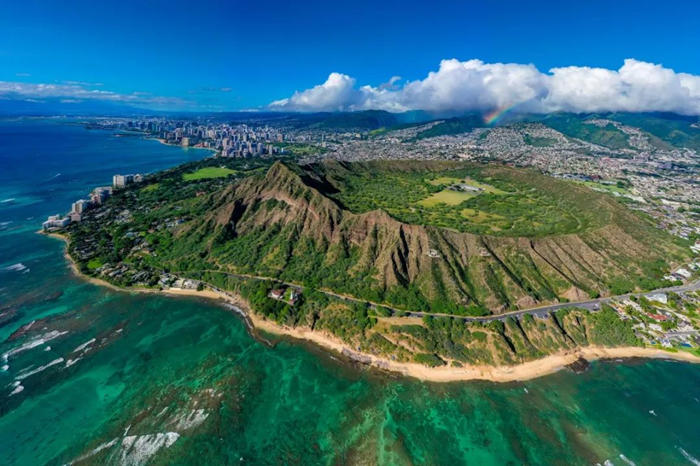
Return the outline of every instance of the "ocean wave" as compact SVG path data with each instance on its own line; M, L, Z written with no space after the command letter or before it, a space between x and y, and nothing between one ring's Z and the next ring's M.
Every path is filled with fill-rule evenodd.
M44 334L39 337L32 340L12 349L2 354L2 359L6 362L9 358L9 357L30 349L40 346L49 341L59 337L68 333L68 331L63 331L53 330ZM31 325L27 328L31 327Z
M188 412L183 413L175 417L171 422L175 425L176 429L181 430L186 430L198 426L204 422L210 414L203 409L195 409L195 410Z
M13 391L8 395L11 396L16 395L24 390L24 386L19 383L15 383Z
M174 432L127 436L122 439L120 455L118 463L131 465L144 464L162 448L169 448L180 436L178 433Z
M82 357L78 357L74 359L68 359L66 362L65 366L66 368L71 366L78 362L78 361L82 359Z
M175 432L165 432L152 434L118 437L99 445L87 453L68 463L69 466L77 462L80 462L91 457L104 450L109 449L118 445L118 449L110 456L110 461L124 465L137 465L144 464L162 448L169 448L181 436Z
M16 376L16 379L21 381L31 376L41 372L45 370L54 365L63 363L64 359L61 357L35 369L28 371L22 372Z
M12 265L8 266L3 269L5 271L11 271L22 272L29 271L29 268L22 263L17 263Z
M77 347L72 351L73 353L81 351L85 349L96 341L96 338L93 338L89 340L82 344Z
M81 462L90 457L93 456L101 451L112 447L117 444L120 438L115 438L110 441L101 444L86 454L85 454L66 464L69 466L77 462Z
M635 463L631 460L627 458L624 454L620 454L619 456L621 460L622 460L626 463L631 466L636 466L636 463Z
M681 447L677 447L683 456L690 462L696 466L700 466L700 460L699 460L691 455L685 450Z

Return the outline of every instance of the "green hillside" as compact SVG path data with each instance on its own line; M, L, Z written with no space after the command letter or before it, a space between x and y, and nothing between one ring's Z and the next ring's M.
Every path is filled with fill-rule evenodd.
M603 127L597 126L587 122L585 117L569 114L553 114L543 118L540 122L570 137L575 138L612 149L630 149L628 136L620 130L609 124Z
M519 308L659 287L670 262L683 259L686 253L665 234L612 198L577 184L552 179L528 170L452 162L376 162L361 164L330 162L305 166L279 161L209 159L151 175L142 183L116 192L106 204L67 229L72 240L70 253L84 273L124 286L160 287L171 275L199 280L243 294L260 314L280 323L323 329L368 351L433 365L448 361L508 363L535 358L552 351L590 342L597 322L583 311L536 320L459 324L439 319L405 320L400 315L413 311L458 315L498 314ZM277 281L303 286L303 299L293 305L267 297ZM228 176L182 176L195 173L224 173Z

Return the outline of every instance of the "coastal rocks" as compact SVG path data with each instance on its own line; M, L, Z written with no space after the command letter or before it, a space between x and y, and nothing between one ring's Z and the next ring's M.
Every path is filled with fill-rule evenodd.
M377 369L388 371L390 370L389 362L379 359L375 359L367 355L355 352L344 347L341 352L342 355L347 358L353 363L354 363L366 366L371 366Z
M589 361L581 357L571 363L566 365L567 368L571 370L576 374L580 374L586 371L590 366Z
M366 355L352 351L346 348L343 348L341 354L354 362L360 363L366 365L372 365L372 358Z

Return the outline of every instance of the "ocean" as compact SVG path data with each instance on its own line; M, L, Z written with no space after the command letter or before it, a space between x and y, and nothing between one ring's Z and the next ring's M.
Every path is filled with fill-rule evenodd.
M209 155L207 151L165 146L156 141L85 128L68 120L0 120L0 312L8 316L0 325L0 465L65 464L78 459L78 464L401 464L590 464L641 465L700 464L700 366L677 362L640 360L594 362L582 375L566 370L535 380L503 384L480 382L433 384L365 370L339 360L311 345L280 339L272 346L250 337L242 320L227 308L203 300L114 291L87 283L73 276L63 256L63 242L36 234L46 215L67 211L72 201L85 196L95 186L109 184L114 173L145 173ZM23 325L34 322L24 336L14 333Z

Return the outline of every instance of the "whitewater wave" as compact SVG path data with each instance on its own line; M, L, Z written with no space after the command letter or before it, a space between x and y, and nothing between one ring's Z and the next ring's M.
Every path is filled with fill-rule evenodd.
M622 461L631 466L636 466L636 463L635 463L624 455L625 454L620 454L619 456Z
M183 413L175 417L172 422L178 430L186 430L197 426L201 424L208 418L209 414L203 409L195 409L195 410L188 412Z
M115 438L108 442L101 444L86 454L83 455L68 463L67 462L67 466L70 466L75 463L83 461L88 458L95 455L101 451L105 449L110 448L115 445L116 445L120 438Z
M60 364L64 362L64 358L61 357L52 361L33 370L27 371L22 372L16 376L16 379L21 381L31 376L41 372L56 364Z
M82 344L77 347L72 351L73 353L81 351L85 349L96 341L96 338L93 338L89 340Z
M72 359L68 359L66 362L65 366L66 368L71 366L78 362L78 361L82 359L82 357L77 357L79 358Z
M29 268L25 265L22 263L17 263L12 265L8 266L3 269L4 271L13 272L28 272Z
M696 466L700 466L700 460L699 460L691 455L685 450L681 447L677 447L683 456L690 462Z
M16 395L24 390L24 386L20 383L16 383L15 385L14 383L14 388L12 392L8 395L11 396Z
M68 333L68 331L64 331L52 330L32 340L10 350L2 354L2 360L7 361L9 357L30 349L40 346L49 341L59 337Z
M127 436L122 439L118 464L133 466L144 464L162 448L170 448L180 436L178 433L174 432Z
M101 444L89 452L66 464L69 465L83 461L97 454L104 450L109 449L118 445L118 448L110 456L108 462L119 464L125 466L135 466L144 464L162 448L168 448L174 444L180 436L177 432L166 432L152 434L125 436L121 438L117 437L105 443Z

